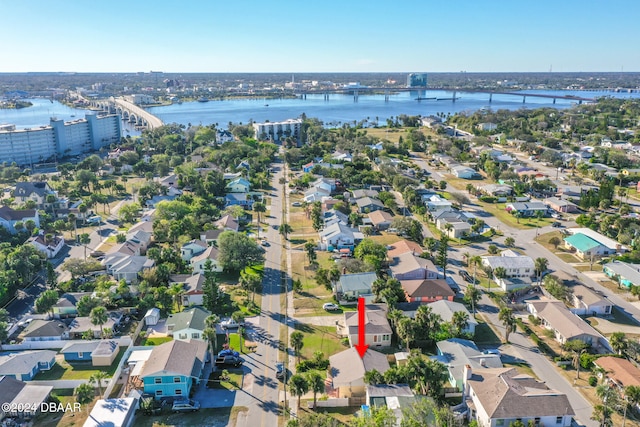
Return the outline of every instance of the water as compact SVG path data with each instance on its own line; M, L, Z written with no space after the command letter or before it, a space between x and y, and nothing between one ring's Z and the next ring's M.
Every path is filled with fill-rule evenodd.
M418 92L401 92L390 96L389 102L384 102L384 95L360 95L358 102L354 102L352 95L330 94L329 100L325 101L323 95L307 95L307 99L241 99L220 101L198 102L188 102L161 107L154 107L147 109L166 123L176 123L184 125L208 125L216 122L220 128L226 128L229 122L246 124L251 120L259 122L268 120L272 122L295 118L304 113L309 117L317 117L329 126L337 126L355 121L366 120L384 125L387 118L402 114L427 116L439 113L450 114L461 112L472 112L482 109L509 109L551 107L561 109L568 108L575 104L575 100L557 100L555 105L552 99L529 97L523 105L521 97L501 95L493 95L492 103L489 103L489 95L481 93L457 93L459 98L455 103L450 100L416 100L417 96L428 97L452 98L452 93L440 91ZM15 124L17 128L36 127L49 124L50 117L56 117L67 121L81 118L92 111L73 108L48 99L29 99L34 106L18 110L0 110L0 123ZM585 92L579 91L539 91L527 90L526 93L533 93L555 95L572 95L588 98L596 98L602 96L610 96L618 98L640 98L640 93ZM123 121L123 133L133 135L140 134Z

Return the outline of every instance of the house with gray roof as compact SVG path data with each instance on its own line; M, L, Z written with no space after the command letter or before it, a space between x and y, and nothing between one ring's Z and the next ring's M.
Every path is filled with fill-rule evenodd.
M392 329L387 319L387 308L386 304L367 304L365 307L365 342L370 348L381 347L389 347L391 344ZM358 320L358 313L353 311L343 313L345 326L343 330L349 340L349 344L353 347L354 345L359 344L358 329L359 325Z
M542 326L554 332L555 339L562 344L572 340L579 340L589 345L595 350L612 351L610 344L605 337L582 319L568 309L562 301L542 297L538 299L527 300L527 309L532 315L541 320Z
M608 263L603 266L603 271L606 275L628 288L635 286L640 286L640 264L627 263L625 262L615 260Z
M80 300L82 298L86 296L90 298L93 294L93 292L70 292L62 295L52 309L53 313L53 317L57 319L63 318L74 317L78 315L78 312L76 306Z
M137 282L139 273L146 269L150 269L155 265L155 261L144 256L135 256L118 253L107 254L103 260L102 263L106 268L107 273L112 275L117 281L124 280L128 283Z
M204 294L203 287L205 280L205 275L200 273L189 275L190 274L174 275L170 276L170 285L177 284L182 284L184 291L181 303L184 308L192 305L203 305L203 296Z
M361 213L367 213L379 210L384 210L385 208L384 204L379 200L374 198L368 197L362 197L364 198L356 199L356 203L358 207L358 211Z
M41 404L48 402L49 396L54 387L46 385L33 385L13 378L8 376L0 376L0 406L8 410L2 409L0 412L0 421L7 417L22 419L34 419L40 412Z
M174 340L154 347L146 361L138 363L145 363L139 371L139 377L142 382L143 392L152 394L157 398L170 396L179 397L188 397L193 387L201 381L205 362L207 357L207 348L208 344L204 341L196 340L183 341L179 340Z
M613 303L607 298L593 289L582 284L578 284L570 288L572 292L570 299L573 306L570 311L578 315L601 316L607 316L612 313Z
M515 212L519 212L522 217L535 217L540 212L543 217L549 216L549 209L547 205L541 202L513 202L506 205L505 210L511 213Z
M66 324L58 320L47 320L35 319L29 323L25 329L19 334L19 338L25 341L55 341L62 340L68 328Z
M455 313L459 312L466 313L468 320L467 325L461 332L469 334L472 336L475 334L475 328L478 323L468 310L465 305L458 302L443 299L430 303L429 306L434 314L438 314L444 322L452 322Z
M362 295L371 295L373 282L378 279L375 272L365 272L363 273L359 273L345 274L341 275L339 280L336 284L336 295L338 299L355 300Z
M531 257L520 254L512 250L505 250L498 256L482 256L482 265L494 271L498 268L503 268L507 276L503 279L494 276L494 281L505 291L515 290L516 286L525 287L530 285L532 279L535 275L535 265L534 261ZM521 279L516 281L504 280L505 279Z
M69 324L69 328L65 333L65 339L81 339L86 332L91 331L93 338L100 339L102 330L109 328L113 330L114 327L118 325L123 315L120 311L107 311L107 321L102 325L94 325L91 321L90 317L86 316L80 316L73 319Z
M329 374L331 383L332 391L331 395L342 398L355 397L365 397L366 393L366 385L364 381L364 374L374 369L382 374L390 368L386 355L371 349L367 350L362 358L354 347L348 349L333 355L329 357Z
M434 358L442 363L447 367L449 374L449 382L451 386L463 391L464 387L464 366L470 366L475 369L494 368L500 368L503 366L500 355L492 354L485 354L481 352L473 341L459 338L447 339L436 343L437 350L437 354Z
M0 355L0 376L6 376L11 377L17 380L26 381L32 380L39 372L51 369L55 363L55 358L56 352L49 350L36 350L32 351L26 351L15 353Z
M335 222L329 225L319 232L319 245L322 250L347 249L353 250L355 244L362 240L363 234L341 222Z
M174 337L175 340L185 341L194 340L204 340L203 332L206 327L206 318L212 313L201 307L192 307L182 312L169 315L166 321L167 330L169 335Z
M470 412L470 418L477 421L479 426L486 427L501 425L507 426L515 420L521 420L526 426L530 420L536 425L567 427L571 426L575 413L565 393L550 389L547 385L526 374L521 374L514 368L475 369L468 367L465 371L465 396Z
M366 197L375 198L377 199L379 193L377 190L367 189L356 189L358 190L353 190L352 193L353 199L358 199Z
M51 188L47 182L17 182L14 191L13 191L16 203L20 204L24 204L28 201L33 201L38 209L44 209L47 195L51 194L56 195L55 191Z

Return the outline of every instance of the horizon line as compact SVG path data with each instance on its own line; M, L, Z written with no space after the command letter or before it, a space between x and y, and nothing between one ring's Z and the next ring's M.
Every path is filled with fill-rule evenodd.
M297 74L386 74L384 73L395 74L423 73L430 74L536 74L565 74L569 73L578 74L633 74L640 73L640 70L636 71L430 71L335 71L157 71L153 70L147 71L141 71L136 71L0 71L0 74L138 74L142 73L147 74L157 73L168 74Z

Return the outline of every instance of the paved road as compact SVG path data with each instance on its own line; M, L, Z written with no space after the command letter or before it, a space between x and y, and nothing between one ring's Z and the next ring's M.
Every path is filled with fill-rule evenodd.
M273 184L276 190L272 192L270 216L266 219L269 225L266 236L270 245L266 249L266 256L263 285L262 311L257 324L251 332L251 339L258 344L256 352L245 357L245 367L251 370L245 377L245 381L250 381L250 385L244 388L249 398L246 405L249 409L242 425L251 426L274 426L278 425L279 397L278 382L275 378L275 366L278 357L279 337L279 330L284 318L280 301L282 277L281 261L282 253L281 238L275 226L282 224L283 186L278 182L283 175L283 163L276 163L272 165L274 171Z

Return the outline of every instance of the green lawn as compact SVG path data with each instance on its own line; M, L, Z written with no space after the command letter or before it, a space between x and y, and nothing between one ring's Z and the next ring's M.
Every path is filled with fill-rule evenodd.
M300 330L304 333L303 346L301 350L301 359L311 359L316 351L321 351L326 357L339 352L347 348L341 343L341 338L337 335L335 327L327 327L311 325L303 323L296 323L296 330Z
M576 263L581 261L577 258L577 257L572 254L568 253L558 253L555 255L563 261L569 263Z
M237 417L240 412L246 412L249 408L242 406L222 408L205 408L193 413L166 414L154 416L145 416L143 415L137 416L133 426L136 427L177 427L208 426L221 427L228 426L233 427L236 425Z
M492 345L501 343L501 339L497 336L491 327L483 320L478 316L477 318L478 324L475 329L475 334L474 341L479 344Z
M70 364L59 357L56 364L49 370L38 373L34 378L34 380L71 380L88 379L97 372L102 371L106 372L110 378L113 375L126 350L125 348L121 348L118 355L110 367L93 367L90 362L84 363L78 363Z
M225 389L231 391L235 390L239 390L243 388L243 384L244 374L242 369L228 369L229 379L221 382L219 378L222 371L219 370L212 373L209 379L209 388Z
M174 338L168 336L166 337L159 337L145 338L142 340L140 345L145 346L156 346L170 341Z

